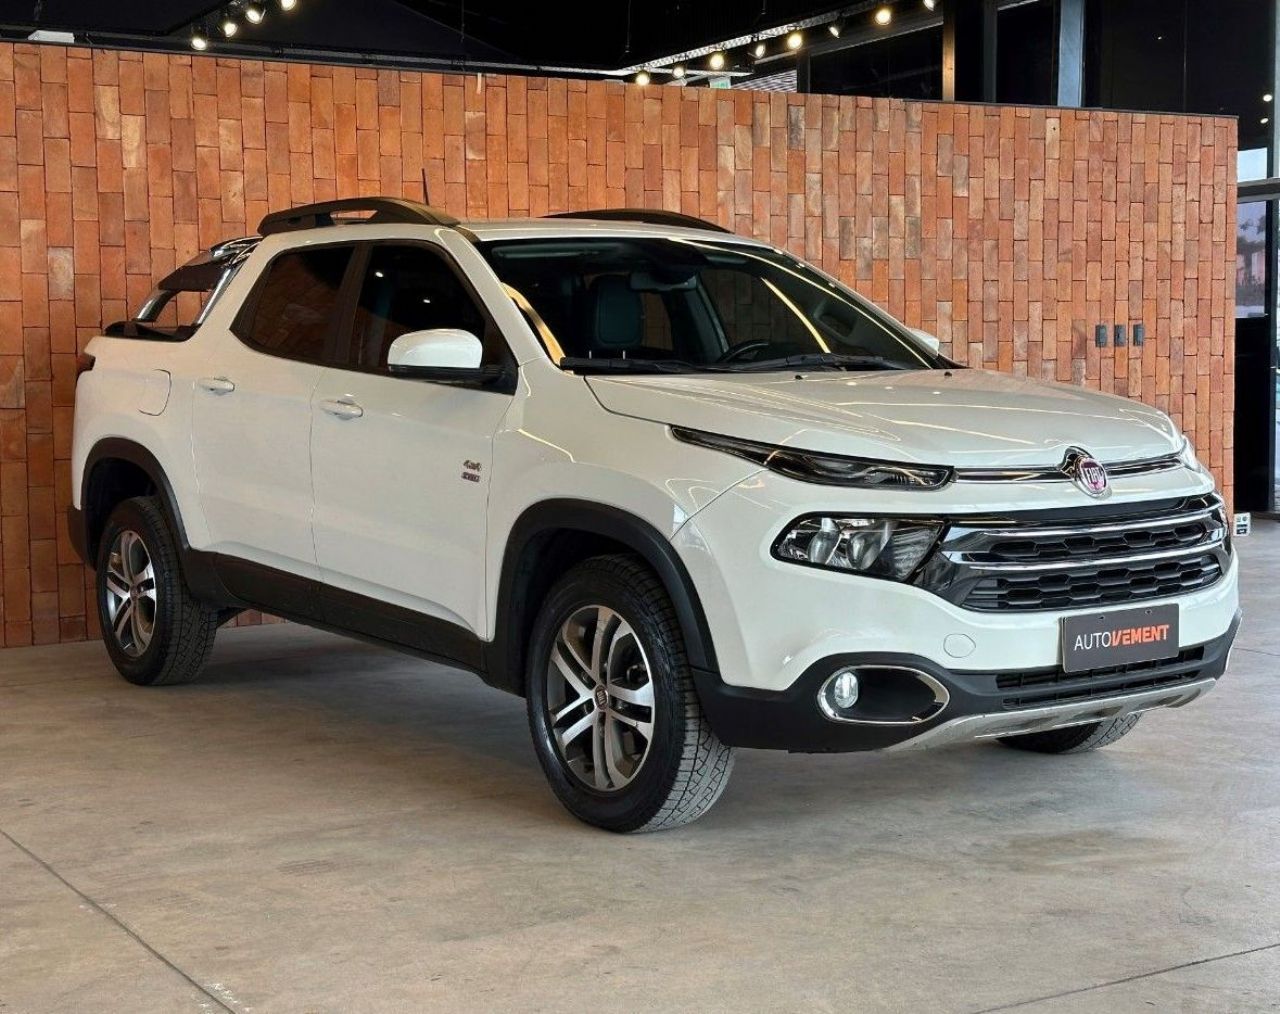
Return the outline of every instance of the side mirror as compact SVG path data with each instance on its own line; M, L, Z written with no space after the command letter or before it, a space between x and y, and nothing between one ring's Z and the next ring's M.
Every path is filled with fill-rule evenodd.
M479 339L469 332L461 329L440 328L408 332L395 339L388 350L388 369L394 373L422 375L420 371L460 370L471 371L479 370L484 349Z
M928 332L918 329L912 328L910 333L931 351L936 354L940 352L941 346L941 342L939 338Z

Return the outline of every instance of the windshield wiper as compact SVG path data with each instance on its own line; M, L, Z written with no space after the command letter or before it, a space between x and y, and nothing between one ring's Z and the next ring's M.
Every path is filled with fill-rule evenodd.
M563 369L579 372L684 373L707 371L724 372L724 367L706 366L682 360L670 359L633 359L616 357L575 357L567 356L560 359L558 365Z
M898 360L880 356L861 354L857 355L830 353L806 353L733 365L733 369L744 371L763 371L800 368L827 367L854 370L910 370L918 368ZM921 369L930 368L922 364Z

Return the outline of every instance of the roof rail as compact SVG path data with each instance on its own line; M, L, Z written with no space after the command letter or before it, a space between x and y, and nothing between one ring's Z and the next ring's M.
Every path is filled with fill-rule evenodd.
M675 226L731 234L731 230L703 219L681 213L658 209L615 208L586 211L563 212L544 216L550 218L565 218L610 221L626 221L658 225Z
M359 220L368 223L403 223L454 227L460 221L444 212L419 202L396 197L358 197L310 204L268 214L262 220L259 226L259 234L265 236L295 230L337 225L334 214L371 212L370 218Z

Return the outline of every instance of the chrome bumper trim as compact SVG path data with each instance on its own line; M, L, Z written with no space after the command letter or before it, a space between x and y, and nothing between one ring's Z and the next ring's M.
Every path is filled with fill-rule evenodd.
M1183 706L1208 692L1217 683L1215 678L1206 678L1189 683L1112 697L1087 699L1042 707L962 716L940 724L917 736L886 749L898 751L945 745L958 742L1037 732L1116 719L1158 708Z

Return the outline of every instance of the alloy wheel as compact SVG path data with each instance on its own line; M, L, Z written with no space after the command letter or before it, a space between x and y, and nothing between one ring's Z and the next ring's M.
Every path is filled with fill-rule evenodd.
M117 534L108 556L107 571L104 581L107 619L116 642L126 655L137 659L147 650L155 630L157 598L156 579L152 559L143 540L135 531L125 529Z
M562 625L554 641L549 662L544 703L550 732L565 767L580 783L598 792L616 792L633 781L647 757L654 734L655 700L652 673L643 648L631 625L618 612L601 605L592 605L576 610Z

